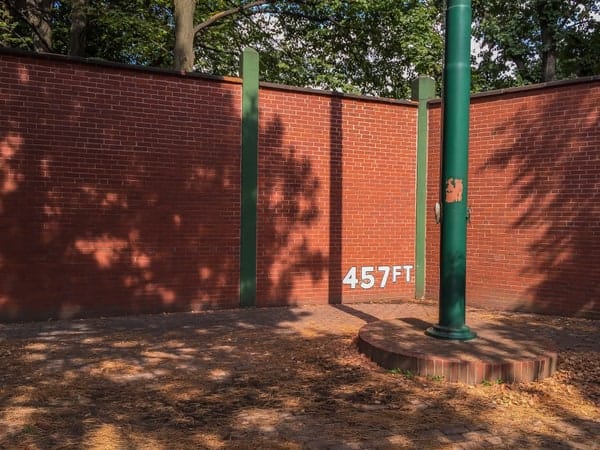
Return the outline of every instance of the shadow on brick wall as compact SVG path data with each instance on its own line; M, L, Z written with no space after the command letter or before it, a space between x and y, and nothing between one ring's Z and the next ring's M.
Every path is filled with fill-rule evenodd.
M313 283L322 279L327 266L327 257L311 239L310 232L322 215L317 197L323 183L314 171L312 159L299 153L294 145L284 145L283 138L286 131L285 123L277 114L261 131L260 157L262 162L259 171L259 200L258 213L259 217L258 240L258 306L286 305L294 304L293 292L306 277Z
M342 304L342 244L343 196L343 130L342 123L343 115L341 98L332 96L330 107L330 157L330 192L329 203L330 207L329 216L329 237L328 282L329 287L328 298L330 304Z
M530 285L527 292L532 302L521 306L525 309L554 314L582 314L600 317L600 266L596 263L600 257L600 187L598 183L600 170L600 119L597 107L597 98L570 91L567 98L560 91L545 95L532 109L525 107L495 129L495 134L516 136L514 143L503 147L487 160L483 168L509 170L512 175L508 199L513 202L509 206L520 211L518 217L510 223L513 240L526 235L529 266L520 273L539 281Z
M238 306L240 193L239 166L240 119L235 97L237 86L200 80L90 68L86 66L27 60L7 65L0 75L3 87L2 114L0 125L0 320L23 320L131 313L175 311ZM278 148L269 157L286 168L280 176L292 204L302 198L309 204L317 186L309 161L295 158ZM319 211L312 209L291 212L288 229L270 229L273 243L285 240L290 228L307 225ZM301 244L290 265L316 274L326 264L321 255L304 252ZM265 132L276 140L279 124L274 123ZM273 246L267 247L266 259L276 250ZM286 289L279 289L281 299L285 302ZM285 284L285 270L278 283Z

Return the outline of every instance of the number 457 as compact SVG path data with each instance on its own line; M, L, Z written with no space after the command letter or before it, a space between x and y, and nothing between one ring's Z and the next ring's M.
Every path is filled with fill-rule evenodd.
M380 288L384 288L387 284L391 273L392 283L396 283L403 274L406 282L410 282L411 276L412 265L406 265L400 266L396 265L394 266L377 266L377 269L373 266L364 266L360 268L360 273L361 277L360 282L357 276L358 271L356 266L350 267L343 280L343 284L349 285L351 289L355 289L358 283L362 289L370 289L376 285L376 279L375 274L381 275L379 285Z

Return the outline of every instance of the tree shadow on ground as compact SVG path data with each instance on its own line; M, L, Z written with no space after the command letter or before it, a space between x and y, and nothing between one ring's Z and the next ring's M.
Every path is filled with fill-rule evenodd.
M237 307L239 303L240 107L239 85L194 77L149 73L28 57L5 56L7 63L1 75L3 88L0 131L0 319L8 321L148 312L178 311L214 307ZM308 202L310 209L286 215L286 230L270 229L271 242L264 249L267 261L277 250L274 243L285 240L292 230L309 226L319 212L313 200L320 186L308 159L300 158L280 147L271 147L269 157L286 167L279 181L287 186L285 195L291 203ZM286 286L294 282L294 276L287 276L287 264L297 272L309 272L318 278L327 265L324 256L302 246L283 265L280 278L272 283ZM276 142L284 126L276 117L260 134ZM278 289L279 300L286 304L286 289Z
M501 439L500 445L515 448L555 448L567 442L589 443L599 428L592 415L587 417L571 407L580 399L572 391L572 400L562 398L570 383L557 383L554 391L531 383L512 386L499 385L471 388L382 371L356 355L353 332L330 332L325 325L316 330L297 324L289 308L263 310L119 318L2 326L0 445L48 448L59 445L74 448L97 444L128 448L158 448L237 447L336 446L343 448L437 448L478 439L482 445ZM574 319L575 328L588 322ZM584 361L578 361L572 369L579 370Z
M522 277L535 279L525 294L533 300L521 307L535 312L577 314L600 317L600 266L593 263L600 253L600 191L598 181L600 170L600 118L597 105L598 84L582 85L581 89L570 88L566 97L560 88L539 95L541 100L522 104L519 111L495 129L493 134L499 136L515 136L515 140L507 139L478 170L489 177L494 170L510 171L513 178L507 181L505 194L497 190L496 195L506 195L506 207L520 212L511 222L512 239L527 239L529 255L527 266L521 272Z

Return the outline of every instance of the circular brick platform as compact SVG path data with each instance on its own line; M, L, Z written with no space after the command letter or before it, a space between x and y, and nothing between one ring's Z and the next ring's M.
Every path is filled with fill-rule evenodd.
M552 375L556 371L557 354L551 341L527 328L527 323L516 326L496 321L468 321L469 327L478 334L476 339L465 341L453 341L433 338L424 334L425 329L432 325L419 319L409 318L401 318L391 320L371 322L360 328L358 342L360 351L384 368L403 370L421 376L441 378L445 381L478 384L485 381L520 382L540 380Z

